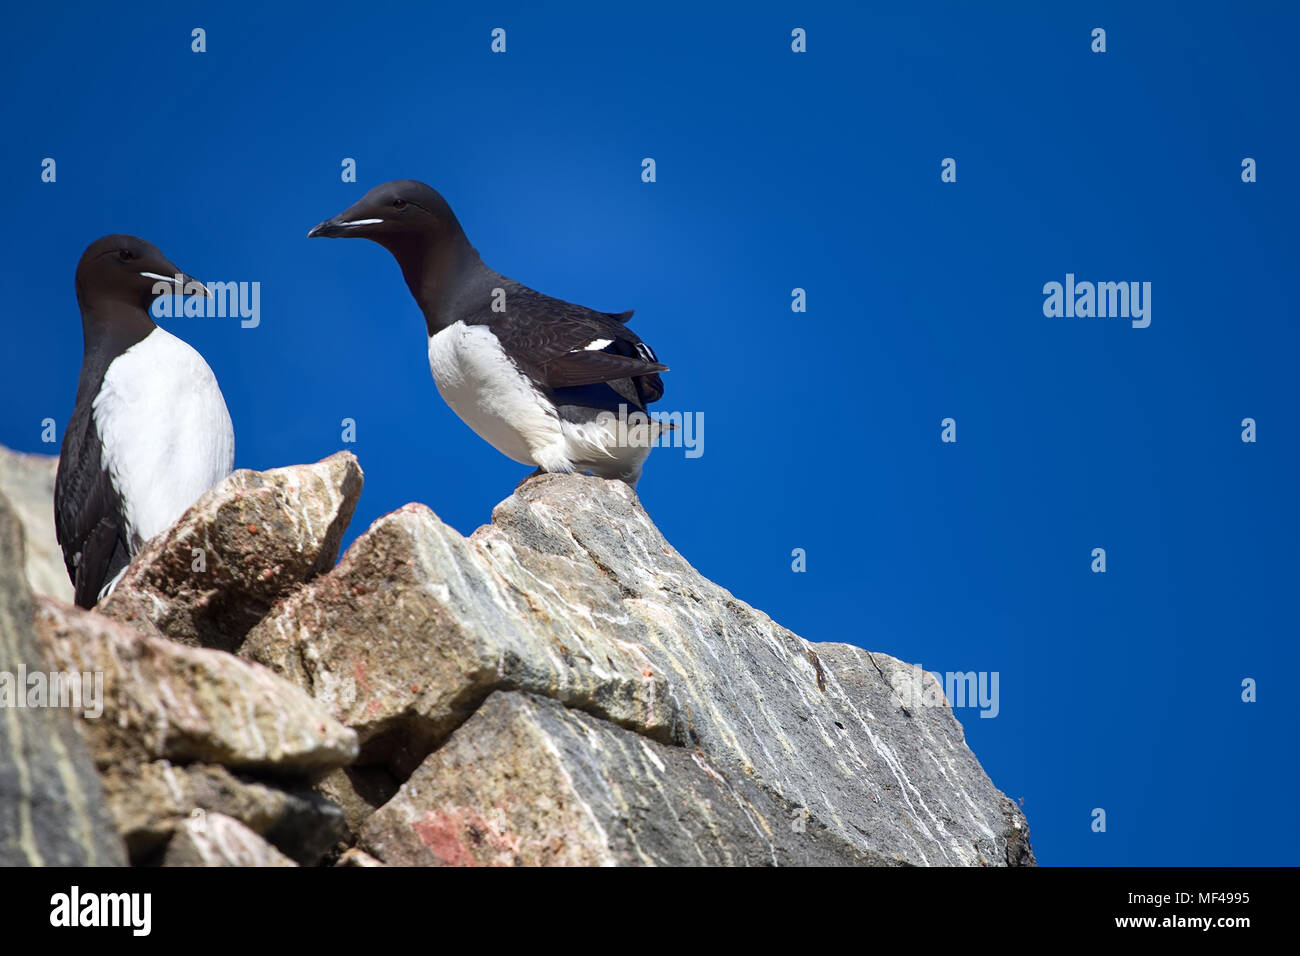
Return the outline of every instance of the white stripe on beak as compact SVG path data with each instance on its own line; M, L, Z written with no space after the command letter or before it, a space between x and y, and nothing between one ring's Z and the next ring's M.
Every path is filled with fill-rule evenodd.
M351 221L345 221L337 223L338 226L356 226L380 223L385 220L378 218L372 218L370 219L366 219Z
M177 284L177 276L165 276L150 272L139 272L141 276L150 278L161 281Z

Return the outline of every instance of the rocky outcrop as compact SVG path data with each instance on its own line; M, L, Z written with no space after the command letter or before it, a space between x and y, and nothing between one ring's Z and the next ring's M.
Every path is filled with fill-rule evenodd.
M577 832L560 860L681 862L699 858L700 832L715 834L707 859L938 864L1006 864L1023 820L983 774L948 707L909 708L895 687L916 672L901 662L844 645L811 645L702 577L664 540L626 484L581 476L547 475L530 479L495 510L492 523L465 540L422 505L409 505L377 521L329 574L299 590L251 631L239 654L265 664L311 693L361 737L361 764L387 774L392 786L366 779L369 795L340 793L365 849L380 860L431 861L438 856L419 830L430 818L451 863L480 857L457 850L496 834L483 855L497 861L542 862L546 830L522 831L507 810L501 832L487 827L505 790L524 788L511 762L570 784L572 805L601 823ZM637 842L630 818L631 808L649 806L659 833L675 832L676 847ZM698 770L744 808L747 830L723 819ZM454 769L476 752L496 754L497 764L475 763L477 792L465 792ZM596 792L618 786L629 795L593 805ZM372 821L356 808L362 803L385 805ZM753 833L763 834L762 855L743 846ZM459 816L447 817L442 808L456 794ZM463 821L459 842L447 836L455 818ZM593 740L591 747L561 746L561 741ZM674 768L667 783L655 761ZM494 697L490 720L479 712ZM711 801L715 816L697 810Z
M158 760L121 766L103 765L101 770L108 807L133 859L142 862L156 859L190 819L216 813L234 820L296 862L309 866L332 853L347 831L341 809L303 782L295 785L283 775L264 783L248 772L235 772L221 765L179 764Z
M87 720L85 732L102 761L117 764L158 759L183 762L206 762L244 769L307 773L349 764L358 752L355 734L330 717L319 703L267 670L231 655L151 637L98 614L44 598L36 610L36 631L58 669L68 672L102 674L105 690L103 719Z
M23 527L5 498L0 495L0 866L58 865L63 866L96 866L121 864L125 858L122 843L113 827L87 747L77 732L71 710L50 705L47 680L52 666L33 629L34 601L24 571Z
M190 509L176 526L145 549L123 579L131 581L116 608L132 625L32 593L22 578L21 524L7 507L0 511L0 651L0 705L4 703L4 675L20 665L60 677L65 693L76 691L77 700L23 709L0 706L0 862L82 864L135 862L171 865L313 864L334 853L346 830L342 810L311 786L319 777L356 759L357 735L334 720L319 703L266 669L218 650L187 646L163 635L165 628L184 638L220 632L237 641L239 624L264 612L272 600L331 566L359 491L360 471L351 455L339 455L313 466L234 475ZM180 566L175 556L192 545L207 551L216 586L204 588L163 574ZM222 530L222 524L250 515L268 531L260 538L246 527Z
M941 693L930 707L909 690L928 676L897 660L847 645L808 643L703 577L666 542L626 484L583 476L545 475L528 480L494 511L492 522L465 539L420 504L380 517L331 568L361 481L352 456L336 456L316 465L231 476L136 558L111 598L93 613L43 599L32 612L32 632L60 667L103 670L108 691L103 722L79 721L103 780L104 799L134 861L215 865L337 862L341 865L1032 865L1025 817L984 775ZM194 549L205 555L205 571L192 570Z
M6 498L22 524L25 543L24 563L28 582L34 592L71 602L75 593L65 567L55 531L53 497L58 457L15 452L0 446L0 495Z
M233 650L279 598L335 564L340 543L361 492L362 474L354 456L343 451L314 465L274 469L266 472L238 470L202 497L170 530L152 540L132 562L116 588L95 610L157 636L199 646Z
M765 788L745 774L718 769L701 752L661 743L550 699L522 692L494 692L362 827L359 846L391 865L821 865L895 862L860 849L838 837L801 807Z
M335 721L317 701L264 668L217 650L190 647L162 638L151 637L106 616L47 599L37 599L35 631L54 667L61 672L103 675L102 711L79 722L102 779L108 809L133 861L151 861L162 851L165 864L178 859L169 844L180 833L197 846L206 845L184 826L196 812L229 817L301 862L317 862L345 834L341 809L310 789L311 779L354 761L358 750L356 734Z

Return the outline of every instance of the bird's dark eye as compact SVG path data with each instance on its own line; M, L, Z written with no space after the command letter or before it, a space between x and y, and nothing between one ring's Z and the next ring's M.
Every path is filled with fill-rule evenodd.
M134 258L133 254L130 250L126 249L120 249L118 255L119 253L119 258L123 261L127 261Z
M404 208L406 205L406 200L399 198L394 200L392 204L395 208L400 209Z

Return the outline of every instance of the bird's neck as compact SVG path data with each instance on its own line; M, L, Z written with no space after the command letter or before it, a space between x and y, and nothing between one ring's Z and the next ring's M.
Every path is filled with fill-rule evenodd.
M431 337L477 309L484 293L479 287L483 285L485 275L490 273L469 241L462 236L458 240L441 242L435 246L413 243L396 243L389 247L400 267L407 285L425 317L428 333Z
M81 309L84 348L82 365L78 379L77 400L78 404L97 392L109 365L114 358L140 342L158 327L143 308L112 302L98 302L89 305L82 300Z
M83 342L86 355L105 349L117 354L142 340L157 328L145 307L114 300L89 301L79 296L83 329Z

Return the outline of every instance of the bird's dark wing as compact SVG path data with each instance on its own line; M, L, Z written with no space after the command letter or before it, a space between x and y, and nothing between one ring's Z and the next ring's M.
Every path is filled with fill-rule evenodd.
M561 389L606 383L640 407L663 396L663 386L658 374L667 370L650 347L625 325L632 312L616 314L602 313L519 286L507 292L508 312L492 321L493 331L511 355L526 357L520 368L544 389Z
M609 351L607 346L599 350L582 350L565 353L550 360L542 366L545 385L550 388L556 388L600 383L666 371L666 367L658 363Z
M660 364L652 349L629 332L626 336L616 338L599 351L611 359L621 358L626 361L639 362L655 367L657 371L640 373L617 378L605 378L598 387L604 387L632 407L645 411L649 404L660 399L665 391L658 371L667 369ZM568 400L573 404L590 405L617 411L607 405L608 396L603 400L588 401L573 399L576 389L552 386L558 400Z
M129 554L126 530L114 516L120 513L120 502L109 476L102 464L102 447L88 405L82 405L74 413L65 436L56 479L54 498L56 533L75 592L75 602L82 607L93 607L103 586L129 562Z

